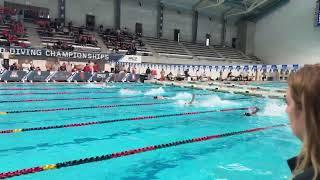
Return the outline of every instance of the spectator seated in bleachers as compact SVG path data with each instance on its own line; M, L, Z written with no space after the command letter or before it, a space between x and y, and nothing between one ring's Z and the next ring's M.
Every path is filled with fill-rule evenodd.
M137 49L135 45L136 44L131 44L128 49L127 54L128 55L136 55L137 51Z
M23 47L25 48L31 46L24 40L26 40L27 34L25 30L23 22L18 19L12 19L10 15L5 15L5 17L3 20L3 15L0 15L1 16L0 21L1 24L4 24L1 29L0 36L0 45L5 46L18 46Z
M105 43L108 48L115 49L116 47L120 50L127 50L128 52L128 54L136 54L137 49L136 46L137 45L140 47L146 46L145 45L142 41L137 34L132 34L134 33L129 32L127 28L125 28L122 30L118 29L118 30L108 28L103 31L102 29L100 29L104 27L100 25L99 32L104 31L101 33L100 33Z
M90 44L94 46L97 46L98 42L95 37L96 36L90 35L79 35L81 36L77 36L75 40L75 42L80 44L81 45L86 46L84 45Z
M69 45L65 42L59 41L55 43L52 44L54 45L47 44L47 49L57 50L72 51L74 50L74 47L70 45Z
M63 26L65 25L58 20L56 18L54 21L48 20L44 23L45 22L38 21L37 24L39 24L40 28L38 28L38 32L42 41L44 45L49 46L48 48L52 49L65 50L71 51L76 50L75 47L78 46L83 46L89 50L93 50L95 51L99 50L98 46L98 42L95 36L87 32L86 31L84 26L78 27L74 27L72 22L69 22L67 26Z

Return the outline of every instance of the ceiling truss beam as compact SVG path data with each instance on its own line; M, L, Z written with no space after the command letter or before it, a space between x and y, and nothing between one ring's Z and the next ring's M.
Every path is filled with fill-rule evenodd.
M226 15L224 18L226 19L230 17L235 16L247 14L254 10L268 1L270 0L257 0L251 4L246 10L230 14Z

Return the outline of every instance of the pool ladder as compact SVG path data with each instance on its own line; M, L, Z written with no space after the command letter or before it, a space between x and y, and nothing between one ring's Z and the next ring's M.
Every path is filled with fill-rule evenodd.
M20 80L23 82L27 81L28 77L35 71L30 71Z
M124 82L126 81L130 74L131 73L127 73L122 79L121 81Z
M0 80L2 80L2 78L8 71L7 70L3 70L1 74L0 75Z
M51 72L53 71L51 71L49 76L44 80L47 82L49 82L53 76L58 72L56 71Z
M108 78L104 81L109 82L113 75L113 73L110 73L108 77Z
M94 79L93 78L96 74L97 73L93 72L91 77L89 78L88 82L90 82Z
M69 78L68 77L67 82L69 82L70 83L74 78L77 74L77 72L73 72Z

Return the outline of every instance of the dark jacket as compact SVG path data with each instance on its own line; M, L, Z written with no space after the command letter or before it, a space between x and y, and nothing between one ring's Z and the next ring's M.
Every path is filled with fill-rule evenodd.
M146 70L146 74L151 74L151 70L149 68Z
M297 175L292 179L294 180L312 180L312 179L314 175L314 171L312 167L309 167L307 168L301 173ZM292 172L293 172L297 164L297 157L296 157L289 159L287 162L289 167L291 171ZM317 177L317 180L320 180L320 177Z

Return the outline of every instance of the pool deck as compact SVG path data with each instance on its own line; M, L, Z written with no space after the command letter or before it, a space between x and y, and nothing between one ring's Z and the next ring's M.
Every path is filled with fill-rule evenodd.
M252 96L259 97L263 97L277 99L282 99L285 97L286 91L285 89L279 89L267 87L263 87L248 85L241 85L230 82L218 82L197 82L175 81L162 81L150 80L152 81L147 81L147 83L160 84L160 85L171 86L181 87L195 89L204 90L208 90L218 92L224 92Z

